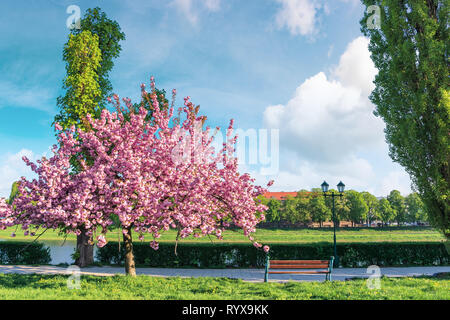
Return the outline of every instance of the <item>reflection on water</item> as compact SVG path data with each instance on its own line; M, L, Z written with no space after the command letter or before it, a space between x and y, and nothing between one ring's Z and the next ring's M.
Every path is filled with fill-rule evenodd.
M50 264L57 265L57 264L66 263L70 265L74 263L74 261L71 256L74 253L76 245L76 241L66 241L65 243L61 240L44 240L39 242L50 248L51 261ZM97 246L94 246L94 258L97 250ZM4 239L0 239L0 241L7 241Z
M73 264L74 261L71 256L74 252L76 245L76 241L66 241L65 243L62 241L40 241L45 245L50 248L51 264L58 264L62 263Z
M50 248L51 262L49 263L56 265L56 264L65 263L70 264L68 265L75 263L71 256L74 253L76 245L76 241L66 241L65 243L62 241L50 241L46 240L41 242L45 245ZM94 257L95 257L97 246L94 246Z

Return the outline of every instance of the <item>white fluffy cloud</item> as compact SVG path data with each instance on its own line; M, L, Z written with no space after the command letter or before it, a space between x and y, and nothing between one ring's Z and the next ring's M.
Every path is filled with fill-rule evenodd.
M357 190L366 190L374 192L378 195L378 188L374 189L368 186L368 182L376 180L376 175L371 165L367 160L355 157L350 157L345 163L320 164L313 161L306 161L295 155L284 153L282 157L282 166L280 171L274 176L269 176L261 175L260 171L250 170L251 175L256 179L256 183L260 185L265 185L269 180L273 179L274 183L269 191L297 191L301 189L305 189L320 188L320 184L325 180L329 182L332 188L336 188L337 183L342 180L349 188Z
M275 16L275 22L278 28L287 28L292 35L310 36L311 37L318 33L319 29L319 21L321 17L321 14L327 15L331 14L330 3L335 2L330 0L274 0L282 5ZM347 3L354 6L361 2L358 0L338 0L341 2Z
M389 172L387 176L386 176L381 180L381 184L379 187L379 191L381 195L387 195L394 189L398 190L404 196L408 195L411 191L411 183L410 179L408 175L404 170L399 168L400 169Z
M0 197L9 197L11 188L13 182L19 180L22 175L28 178L34 176L34 174L29 167L28 168L21 158L24 156L33 161L37 158L33 151L26 149L21 149L18 153L14 154L7 154L1 157L0 158Z
M275 18L277 26L280 28L286 27L292 35L312 35L316 33L317 12L321 5L315 0L277 0L277 2L281 3L281 7Z
M333 75L338 78L341 83L345 86L354 88L362 91L362 95L365 97L369 95L374 90L375 86L373 82L377 73L377 71L370 57L370 54L368 50L369 39L365 37L358 37L348 45L347 50L342 54L338 67L333 71Z
M280 161L283 172L273 186L280 190L290 188L291 185L299 187L318 187L323 178L338 182L342 180L351 188L368 190L381 195L388 189L401 188L407 193L409 183L405 181L405 174L401 175L402 170L390 172L394 167L386 152L386 146L384 140L384 122L373 115L374 106L367 97L374 88L373 81L377 71L372 62L368 48L368 38L360 37L352 41L342 55L339 63L328 77L323 71L305 80L296 90L295 94L286 104L268 106L264 113L265 127L280 130L280 146L281 152ZM383 153L383 167L373 158L370 154L378 156ZM382 170L383 176L379 175Z
M349 155L368 147L375 147L384 141L383 129L384 125L381 119L377 118L373 115L374 107L368 99L368 94L371 90L371 82L376 73L368 52L366 39L361 37L354 40L347 48L334 72L336 79L330 79L323 71L304 81L297 89L292 99L285 105L269 106L264 113L265 125L270 128L281 128L281 138L286 147L301 152L302 156L320 161L330 161L335 159L340 155ZM354 73L352 77L351 71L353 66Z

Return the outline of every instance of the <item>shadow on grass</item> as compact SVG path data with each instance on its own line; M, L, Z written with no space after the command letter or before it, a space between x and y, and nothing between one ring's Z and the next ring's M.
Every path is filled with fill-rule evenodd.
M11 273L9 274L0 274L0 288L18 289L21 288L46 289L54 289L67 288L67 281L70 275L58 275L26 274L15 274ZM80 280L87 284L91 283L92 284L97 285L102 282L106 282L110 281L109 278L121 277L122 276L102 277L86 275L81 275Z
M9 288L21 288L25 287L42 288L50 288L48 287L57 288L62 286L66 286L66 281L69 276L55 275L50 275L28 274L5 274L0 276L0 287ZM57 279L62 281L52 281Z

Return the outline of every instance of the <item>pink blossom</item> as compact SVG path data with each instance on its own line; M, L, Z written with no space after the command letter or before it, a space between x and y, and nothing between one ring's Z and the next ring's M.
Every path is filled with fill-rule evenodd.
M97 238L97 245L100 249L101 248L105 246L107 242L104 236L105 235L99 235Z
M52 157L40 159L34 163L24 157L24 162L37 175L38 179L28 180L23 177L18 185L18 195L11 205L0 199L0 229L22 224L25 231L34 226L63 230L64 232L78 235L84 232L89 235L100 229L102 233L97 239L97 246L105 246L108 227L115 223L117 217L124 234L130 229L142 235L149 234L156 239L149 244L155 251L159 248L157 240L162 232L171 228L181 230L181 236L186 237L194 234L198 237L214 235L221 239L225 227L238 227L253 242L252 234L256 231L256 226L263 221L267 207L254 200L267 190L254 184L254 179L248 174L240 172L237 159L232 151L236 149L237 137L233 135L233 120L228 128L229 135L225 142L222 150L214 150L209 129L199 125L205 118L194 108L189 96L185 98L185 107L177 125L173 125L173 107L168 110L157 108L152 109L152 120L148 121L148 111L143 107L135 113L130 99L124 99L125 107L121 107L121 100L114 94L115 113L104 109L98 119L89 116L85 119L93 129L85 132L72 126L69 130L59 132L57 146ZM81 169L76 173L71 170L72 159L77 159ZM157 106L157 99L153 93L153 103ZM255 247L261 248L261 244L254 242ZM88 162L85 153L91 157Z
M150 248L151 246L154 250L158 250L159 248L159 243L155 241L152 241L150 244Z
M263 246L261 244L257 242L253 242L253 244L256 248L260 248Z

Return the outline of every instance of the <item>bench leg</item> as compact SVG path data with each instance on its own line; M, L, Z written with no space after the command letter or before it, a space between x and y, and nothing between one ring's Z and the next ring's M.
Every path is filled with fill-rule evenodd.
M266 254L266 258L265 271L264 282L268 282L268 274L270 266L269 254Z

